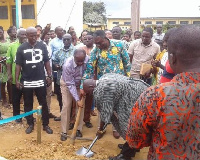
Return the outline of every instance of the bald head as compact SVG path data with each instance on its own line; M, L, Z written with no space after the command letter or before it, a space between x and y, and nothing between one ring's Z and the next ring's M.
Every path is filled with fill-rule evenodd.
M181 72L192 71L196 69L194 68L200 68L200 27L192 25L186 25L188 26L183 26L178 28L173 34L169 36L168 43L168 49L170 65L171 65L172 69L174 68L174 71L177 72Z
M19 41L19 43L24 43L27 39L26 34L27 36L26 31L26 29L22 28L20 28L17 32L17 37Z
M70 45L71 47L72 40L72 36L71 35L67 33L68 34L64 34L62 38L63 40L64 47L65 49L69 49Z
M84 79L83 88L84 92L90 94L92 94L94 90L94 89L96 86L96 80L90 79L86 79L85 81Z
M169 36L173 34L177 29L178 28L172 28L170 29L166 32L164 37L163 40L163 41L167 42L169 38Z
M36 32L37 34L37 29L34 27L30 27L26 29L27 34Z
M76 49L74 52L74 60L77 65L78 66L79 66L83 65L85 60L86 54L85 50L81 49Z
M26 32L26 29L22 28L21 28L17 30L17 36L18 38L20 34Z
M35 45L35 44L37 40L37 29L33 27L30 27L26 29L27 37L29 44L33 45L31 46Z

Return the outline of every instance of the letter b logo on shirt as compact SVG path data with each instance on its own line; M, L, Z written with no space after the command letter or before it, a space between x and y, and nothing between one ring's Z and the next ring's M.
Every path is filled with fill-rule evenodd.
M40 49L28 49L24 51L25 55L27 53L31 53L31 58L32 58L31 62L30 60L26 60L26 64L34 63L38 63L42 61L43 59L42 50Z

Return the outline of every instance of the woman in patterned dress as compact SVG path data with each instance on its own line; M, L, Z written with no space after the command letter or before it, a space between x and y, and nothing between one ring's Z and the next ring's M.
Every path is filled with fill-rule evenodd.
M0 62L0 73L1 89L2 105L5 107L9 107L9 105L7 101L5 87L8 80L8 76L6 66L6 64L4 60L1 64ZM2 26L0 26L0 61L4 59L6 56L7 51L10 44L10 41L5 39L4 35L4 31Z

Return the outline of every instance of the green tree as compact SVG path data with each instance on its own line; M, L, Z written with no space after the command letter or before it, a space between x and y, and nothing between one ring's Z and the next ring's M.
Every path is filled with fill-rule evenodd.
M106 21L107 20L105 14L106 16L106 11L104 2L90 2L84 1L83 4L83 19L84 23L105 23ZM96 21L95 19L96 17Z
M94 13L87 13L85 16L85 20L87 23L96 24L98 23L101 24L103 23L103 17L96 12L92 12Z

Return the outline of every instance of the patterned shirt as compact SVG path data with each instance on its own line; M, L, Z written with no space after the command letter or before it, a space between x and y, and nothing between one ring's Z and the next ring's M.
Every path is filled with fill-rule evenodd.
M126 139L130 147L135 148L142 148L148 146L150 146L148 157L148 159L152 160L159 159L168 160L174 159L195 160L200 159L200 153L199 155L200 147L200 73L185 72L177 75L173 78L171 82L166 83L150 87L140 96L132 110L130 118L129 123Z
M100 49L96 47L91 51L90 58L88 62L86 70L83 77L82 84L84 79L88 79L91 78L94 72L95 66L97 66L97 79L98 79L103 75L107 73L115 73L130 76L130 61L129 56L125 48L124 49L124 44L122 41L118 40L108 40L110 41L110 45L108 49L109 50L100 50ZM81 84L81 88L82 90L82 86Z
M125 49L128 51L129 47L132 42L132 41L127 42L126 40L123 40Z
M124 139L125 139L126 132L128 125L128 121L132 108L132 107L135 103L137 99L141 94L143 92L144 92L149 85L139 79L135 79L112 73L108 73L108 74L103 75L100 79L94 91L94 97L97 108L100 112L100 117L103 122L107 123L111 121L115 128Z
M72 44L69 48L69 49L66 50L63 48L56 52L54 56L53 63L54 64L60 65L62 67L66 60L68 58L74 55L74 53L75 49L73 45ZM59 86L60 84L60 80L62 73L62 69L59 69L57 72L57 82L56 82Z

